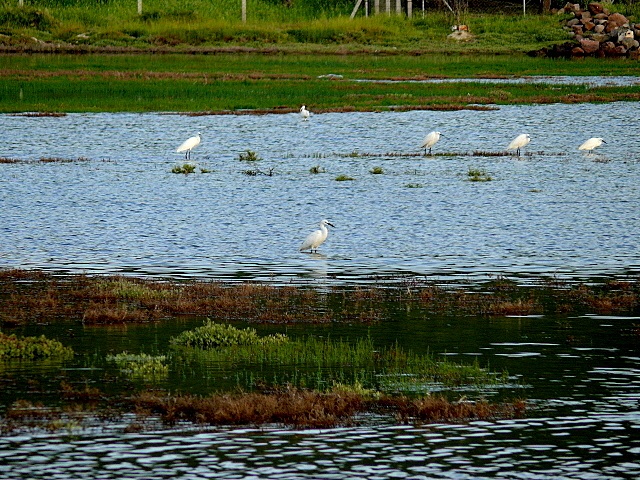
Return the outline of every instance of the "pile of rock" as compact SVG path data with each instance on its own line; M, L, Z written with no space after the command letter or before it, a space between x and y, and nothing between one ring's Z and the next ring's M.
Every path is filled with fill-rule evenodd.
M601 57L632 56L636 58L640 57L640 23L632 23L623 15L619 13L610 13L602 4L593 2L589 4L586 10L582 9L579 4L568 3L557 12L561 14L570 14L574 16L566 21L564 28L574 37L575 41L553 46L549 49L543 49L532 53L539 55L572 57L570 56L596 56Z

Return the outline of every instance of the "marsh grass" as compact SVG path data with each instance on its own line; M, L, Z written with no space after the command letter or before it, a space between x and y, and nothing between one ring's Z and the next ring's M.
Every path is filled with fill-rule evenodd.
M358 338L353 341L329 338L322 339L310 336L293 339L281 334L261 336L252 328L239 329L232 326L207 321L202 327L185 331L172 339L171 344L176 347L189 347L184 354L190 357L218 365L232 365L234 369L240 367L258 366L269 377L251 378L252 383L281 384L319 388L349 379L349 383L359 382L367 388L386 391L427 390L436 384L448 387L463 385L487 386L507 382L507 373L497 374L486 371L477 364L469 365L452 364L446 361L436 361L431 355L419 355L403 349L397 344L387 347L377 348L370 337ZM252 386L248 384L241 385L241 389ZM197 353L190 349L202 350Z
M248 162L253 162L262 160L262 159L255 151L249 150L244 151L246 152L242 152L238 155L238 159L239 161Z
M185 421L213 425L254 425L277 424L299 428L327 428L356 423L356 414L375 413L394 417L400 423L445 422L457 422L467 420L490 420L502 418L518 418L524 416L527 404L521 400L498 404L486 402L451 401L439 396L407 397L372 396L366 391L362 392L357 388L337 388L326 393L290 387L269 393L216 394L205 397L186 395L177 396L148 392L136 396L133 401L141 415L159 415L163 421L171 425Z
M12 334L10 335L0 332L0 360L11 359L17 359L32 360L51 357L66 358L73 356L73 351L70 347L65 347L62 343L56 340L49 339L44 336L34 337L20 337Z
M319 166L314 166L310 168L309 172L313 174L327 173L326 172L326 171L323 167Z
M492 180L492 178L484 169L474 168L469 167L467 174L468 181L475 182L488 182Z
M341 182L348 181L353 181L356 179L354 178L344 174L340 174L342 175L338 175L335 179L335 181Z
M196 170L196 165L188 163L185 163L181 165L176 165L172 168L171 173L178 174L183 174L187 175L195 172Z
M411 305L430 313L481 316L501 315L611 313L640 314L640 281L633 276L627 281L608 281L601 284L590 284L561 282L554 279L542 279L533 287L522 287L507 279L480 285L475 291L422 282L398 283L396 288L361 287L357 288L335 288L328 292L321 292L313 288L250 283L226 284L220 282L198 281L171 282L129 277L93 277L82 275L58 276L35 270L0 270L0 325L18 325L67 321L100 324L159 321L163 318L184 315L199 315L223 322L241 321L255 323L287 324L345 322L369 323L383 321L397 305Z
M134 354L123 352L115 355L109 355L105 358L109 362L113 362L121 371L129 376L146 379L154 379L163 378L167 376L169 372L169 368L166 363L167 357L163 355Z
M424 78L424 71L434 69L433 75L456 77L466 73L472 79L480 71L515 71L515 75L561 73L573 70L583 74L595 75L599 66L590 62L591 70L565 63L545 63L546 71L531 73L541 68L540 64L492 58L477 58L444 62L437 57L379 56L372 63L367 56L332 56L222 54L182 57L178 55L156 56L130 56L129 64L114 56L69 56L47 62L48 57L5 57L2 62L7 65L0 73L0 111L10 113L34 110L58 112L115 111L161 111L197 114L238 114L287 113L310 97L317 98L315 112L418 110L496 109L495 104L565 103L627 101L640 100L640 86L586 88L582 85L544 85L508 84L500 87L510 95L495 95L495 86L476 82L431 84L414 81L393 83L379 82L353 82L357 79L380 79L399 78L410 80ZM311 74L325 72L330 68L344 73L344 80L326 81ZM635 69L624 67L611 66L620 74L636 75ZM301 63L309 74L299 75Z
M371 175L372 174L384 174L384 170L382 167L378 166L374 167L370 170Z

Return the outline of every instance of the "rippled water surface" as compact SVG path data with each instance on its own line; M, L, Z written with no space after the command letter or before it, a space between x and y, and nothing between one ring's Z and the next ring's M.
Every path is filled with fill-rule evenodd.
M636 275L640 266L639 238L640 176L640 123L635 102L600 105L501 106L493 111L318 114L303 124L296 115L185 116L158 114L72 114L59 118L0 115L0 157L18 162L0 164L0 267L41 268L55 271L260 280L325 284L368 282L385 275L414 275L474 282L492 275L583 278ZM324 430L174 428L124 434L123 424L97 425L71 434L31 432L0 437L0 478L462 478L636 478L640 476L640 352L637 318L589 315L580 317L422 318L406 324L389 319L369 327L342 326L334 335L372 335L378 343L397 341L416 352L429 352L510 371L521 387L486 394L527 397L531 410L527 418L455 425L397 425L388 419L362 418L359 426ZM169 338L188 326L182 323L106 330L73 326L63 335L77 356L63 364L5 365L0 372L3 394L29 399L35 384L56 394L61 380L99 382L111 373L95 359L117 351L166 351ZM171 167L184 161L175 146L200 130L204 139L191 158L211 173L172 174ZM316 256L297 252L302 239L322 217L337 225ZM200 371L173 366L165 388L187 387L203 392L215 387L200 380ZM530 133L532 140L522 156L495 156L519 133ZM420 141L430 129L445 135L433 150L446 156L420 156ZM592 154L577 151L578 144L593 136L604 137L607 143ZM252 163L238 161L238 155L252 149L263 159ZM482 170L492 181L469 182L469 169ZM24 334L50 334L46 326L35 326ZM337 175L348 175L356 180L337 182ZM41 157L75 161L40 162ZM369 172L382 166L383 175ZM317 165L324 173L309 173Z
M304 123L295 115L189 117L158 114L71 114L58 119L0 115L0 157L29 161L43 158L88 159L76 162L0 164L0 233L0 266L146 274L285 279L365 278L372 274L400 273L481 276L492 273L577 275L637 269L640 137L636 103L599 105L502 106L495 111L321 114ZM179 142L199 131L203 133L203 144L193 152L193 161L213 172L186 176L171 173L171 168L184 159L174 151ZM300 255L297 247L318 221L326 216L336 225L318 256ZM474 152L503 152L511 139L526 131L533 138L523 157L470 156ZM453 156L416 157L423 136L432 129L445 135L433 151ZM579 153L577 146L591 136L603 136L608 143L592 154ZM469 168L484 170L491 182L468 182ZM263 159L252 163L238 161L240 152L253 150ZM337 175L351 176L355 181L336 182ZM311 174L312 166L321 166L327 173ZM256 169L274 176L243 174ZM385 174L369 173L378 165Z

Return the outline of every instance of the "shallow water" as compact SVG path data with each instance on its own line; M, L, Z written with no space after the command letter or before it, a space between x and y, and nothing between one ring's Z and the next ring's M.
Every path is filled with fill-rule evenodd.
M157 114L72 114L58 119L0 115L0 156L22 161L0 165L0 267L40 268L55 271L260 280L324 285L378 282L381 277L403 275L471 282L502 274L524 280L549 275L568 278L624 277L638 274L640 127L636 102L601 105L502 106L495 111L361 113L315 115L304 124L294 115L192 117ZM0 438L0 477L5 478L517 478L637 478L640 474L640 346L635 326L640 319L618 316L469 318L416 315L409 320L387 318L375 326L304 327L305 331L352 337L369 333L378 343L398 342L404 347L507 370L521 386L482 393L492 398L526 397L532 409L526 419L444 425L397 425L388 419L362 418L360 426L322 430L161 428L140 433L123 433L126 421L51 434L29 431ZM50 401L59 395L60 381L111 388L109 380L119 373L104 362L105 354L122 352L166 353L170 336L199 323L180 322L109 329L74 326L31 326L18 333L62 338L78 352L71 361L4 364L0 373L4 407L16 398ZM206 393L224 381L215 367L204 362L185 365L175 360L160 387ZM193 152L193 160L214 172L186 176L169 173L182 159L174 147L200 130L204 143ZM303 237L325 216L336 225L317 256L297 252ZM474 151L501 152L518 133L529 132L533 138L522 157L471 156ZM422 137L432 129L445 134L433 153L451 152L450 156L416 157ZM608 143L592 154L579 153L577 146L591 136L603 136ZM468 168L484 169L491 182L468 182ZM238 161L238 155L249 148L264 158L253 165ZM87 161L40 163L41 156ZM276 174L248 176L241 172L256 168ZM351 182L336 182L341 173L356 178ZM327 173L310 174L310 167L321 165ZM374 166L382 166L384 175L368 173Z
M640 144L636 102L599 105L502 106L495 111L360 113L314 115L308 123L293 115L191 117L159 114L72 114L58 119L0 115L0 156L32 162L42 157L87 158L80 162L0 164L0 234L0 267L40 268L79 272L256 279L290 282L367 281L373 275L426 275L475 279L494 274L580 276L636 272L640 264L637 246ZM169 172L184 157L174 152L177 145L200 130L204 141L193 153L193 160L214 172L184 176ZM299 243L321 218L329 218L336 226L318 255L299 254ZM511 139L525 131L533 138L521 157L470 156L474 151L503 152ZM451 156L416 157L423 136L432 129L445 134L433 153L452 152ZM590 155L577 151L577 146L591 136L603 136L608 143ZM469 168L482 169L493 178L490 182L467 182ZM238 161L240 152L255 150L263 160L252 163ZM256 168L273 176L242 174ZM337 182L337 175L350 175L355 181ZM310 167L323 167L327 173L311 174ZM383 167L384 175L370 174L374 166Z
M522 386L503 392L484 392L490 399L500 395L527 399L530 411L524 419L466 422L459 424L398 425L388 418L360 417L357 426L315 430L293 430L274 427L254 428L210 428L179 425L172 429L150 422L142 433L124 433L125 426L135 418L123 418L112 423L88 422L84 428L74 427L51 434L28 430L0 437L0 477L5 478L217 478L491 478L571 479L636 478L640 475L640 376L639 337L629 326L640 319L593 315L569 318L520 317L485 319L427 317L399 323L390 318L374 326L331 328L332 335L362 334L368 330L378 344L395 341L415 351L430 350L462 362L478 359L481 364L490 363L492 369L507 368ZM179 322L152 327L136 326L126 329L72 328L65 342L76 349L76 358L61 365L10 365L0 371L0 379L8 379L25 390L13 393L19 398L42 399L47 390L55 397L61 379L76 385L102 386L105 380L118 374L96 359L109 351L167 350L168 336L191 325ZM174 390L204 393L219 388L221 377L212 365L190 364L187 369L172 362L167 381L156 386ZM39 329L53 336L52 327ZM320 326L303 329L320 331Z

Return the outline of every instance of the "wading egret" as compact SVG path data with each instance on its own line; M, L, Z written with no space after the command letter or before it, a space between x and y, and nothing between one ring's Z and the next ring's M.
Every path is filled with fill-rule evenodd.
M312 252L317 251L317 248L327 239L328 233L327 225L331 226L335 228L328 220L324 219L319 224L320 228L314 231L307 236L300 248L300 251L309 250Z
M176 152L185 152L185 159L190 158L190 151L201 143L201 134L199 133L195 136L189 138L185 141L177 148Z
M520 157L520 149L530 143L530 134L519 134L516 138L512 140L510 144L508 145L507 150L516 150L516 154Z
M421 148L425 148L425 155L427 155L427 147L428 149L428 154L431 155L431 150L434 145L439 141L441 136L443 136L439 131L433 131L427 134L422 143Z
M602 145L602 143L607 143L602 139L604 138L595 137L589 139L582 144L578 149L581 150L585 150L589 152Z
M310 115L310 111L306 109L306 105L302 105L300 109L300 114L301 118L303 121L307 121L309 119Z

